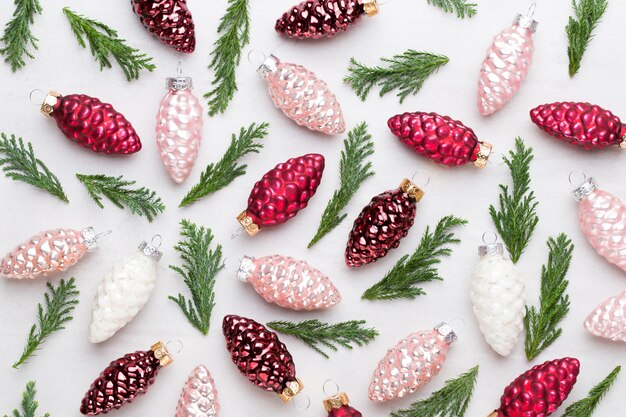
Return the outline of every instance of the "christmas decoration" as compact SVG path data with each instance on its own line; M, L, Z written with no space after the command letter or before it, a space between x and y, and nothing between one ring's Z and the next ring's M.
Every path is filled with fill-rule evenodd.
M219 411L219 405L215 383L208 369L203 365L199 365L190 374L183 388L176 410L176 417L216 417Z
M462 165L470 162L480 168L485 167L493 146L487 143L478 140L473 130L447 116L442 116L435 113L415 112L402 114L391 117L388 121L388 126L393 134L397 136L401 142L418 154L437 163L452 166Z
M303 384L296 377L295 366L291 355L275 333L270 331L264 326L251 319L232 315L224 316L223 325L223 332L226 339L226 347L231 354L233 363L237 366L242 374L253 384L266 391L274 391L284 402L288 402L301 392Z
M132 320L143 308L149 299L156 281L156 275L157 263L163 254L157 250L161 243L161 237L157 234L150 243L144 241L139 245L139 249L135 254L125 258L112 267L99 284L95 297L92 309L90 325L90 342L99 343L107 340ZM154 242L158 239L158 244Z
M284 13L276 22L275 28L277 32L289 38L308 39L330 38L343 31L347 30L358 21L363 15L374 16L379 12L378 0L347 0L339 2L332 0L305 0Z
M192 53L195 49L196 42L195 37L195 28L192 15L188 8L185 0L131 0L131 6L147 30L164 44L169 46L180 52L188 53Z
M605 12L608 6L608 0L573 0L572 3L576 17L570 17L566 28L566 32L568 39L569 74L571 78L579 71L582 59L585 52L593 37L593 32L597 26Z
M521 375L506 388L502 397L500 408L492 413L488 417L546 417L555 412L567 398L576 382L579 372L580 364L578 360L573 358L565 358L545 362L532 368Z
M39 403L35 400L36 392L37 394L35 381L31 381L27 383L26 388L22 395L22 399L21 404L22 411L21 412L16 409L14 409L10 416L19 417L34 417L38 407L39 407ZM50 417L50 413L46 413L43 417Z
M411 334L402 340L394 347L388 350L384 358L379 362L371 380L368 393L371 400L377 402L381 402L403 397L415 392L429 382L432 378L438 374L446 358L447 352L450 346L457 338L451 327L444 323L440 323L432 331L419 331Z
M319 154L307 154L302 156L290 159L267 172L254 186L248 199L248 207L237 218L243 229L251 236L256 235L261 228L279 225L289 220L308 205L308 201L316 192L321 180L325 165L325 158Z
M613 370L605 379L589 391L589 396L572 404L566 408L563 417L590 417L593 413L599 403L611 388L621 371L621 366L617 366Z
M280 109L285 115L299 125L315 131L330 135L338 134L345 132L345 124L340 105L336 97L330 90L327 84L312 72L300 65L282 62L275 55L271 55L263 61L257 72L267 82L269 93L276 107Z
M596 336L605 338L614 341L626 342L626 290L618 295L610 298L605 301L593 310L587 318L584 324L586 329L592 334Z
M466 0L427 0L428 3L441 9L447 13L455 13L457 17L463 19L466 17L470 18L474 16L477 12L476 8L478 4L474 3L470 3Z
M96 415L120 408L127 403L131 402L140 395L144 394L153 383L161 368L170 364L173 360L165 345L158 341L147 351L138 351L127 354L111 362L108 367L104 369L90 387L81 402L80 412L85 415Z
M15 7L12 19L6 23L4 32L0 40L4 47L0 49L0 55L5 56L5 62L11 65L11 70L15 72L26 65L25 58L35 59L33 53L28 48L38 49L38 39L33 34L30 27L34 22L35 14L41 15L43 9L42 8L39 0L14 0Z
M357 410L349 405L349 399L346 393L341 392L333 396L324 399L323 403L324 407L328 413L328 417L362 417L362 413Z

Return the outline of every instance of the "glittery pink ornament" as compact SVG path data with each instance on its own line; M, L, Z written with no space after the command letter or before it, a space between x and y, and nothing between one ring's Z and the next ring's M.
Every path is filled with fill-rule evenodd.
M244 256L237 276L243 281L250 283L259 294L268 302L276 304L282 307L297 310L314 310L332 307L341 301L340 293L327 276L307 263L287 256L274 255L258 258Z
M626 290L620 294L605 301L594 310L587 318L584 324L586 329L592 334L596 336L616 341L626 342Z
M369 397L372 401L381 402L403 397L416 391L422 387L438 374L445 360L449 346L457 338L451 327L443 322L430 331L419 331L411 334L402 340L394 347L388 350L386 355L379 363L372 377L369 388Z
M189 376L183 388L176 410L176 417L216 417L219 411L219 404L217 398L217 392L214 381L208 369L203 365L198 365Z

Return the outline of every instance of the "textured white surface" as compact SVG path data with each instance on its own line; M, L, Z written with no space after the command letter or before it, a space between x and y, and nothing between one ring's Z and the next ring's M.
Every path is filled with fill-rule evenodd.
M172 365L162 370L147 396L113 414L122 417L174 415L182 384L198 362L209 367L219 390L223 416L322 416L322 383L332 377L350 396L353 406L368 416L382 416L441 387L444 381L481 363L476 394L466 416L484 416L496 407L504 387L531 365L524 359L522 342L508 358L501 358L486 344L473 316L469 293L470 274L476 263L476 247L483 232L493 229L486 207L497 200L498 183L509 183L508 171L498 156L509 150L518 134L536 149L532 172L541 218L534 238L518 265L530 302L538 303L540 266L547 258L546 237L567 231L576 245L569 279L572 310L563 323L564 335L532 364L569 354L582 360L581 376L570 399L580 398L624 358L625 346L591 336L582 325L588 313L604 300L626 288L625 274L596 254L582 234L567 175L576 168L596 177L604 189L626 199L623 177L626 154L615 148L588 154L546 137L529 121L528 110L541 103L562 100L588 100L626 117L623 92L626 84L623 19L626 3L613 0L586 54L580 73L573 80L568 77L564 27L571 12L570 1L538 0L535 62L523 87L506 107L488 119L478 115L475 105L478 71L493 37L529 6L524 2L481 0L477 17L463 21L427 5L426 0L391 0L377 17L363 19L355 28L328 41L300 42L284 40L272 31L275 20L294 0L252 1L252 47L306 66L327 82L341 102L348 129L366 119L377 144L373 162L377 175L366 182L347 208L348 218L310 251L306 249L328 200L337 186L342 136L326 138L295 125L273 106L264 81L245 57L238 72L240 89L226 115L204 120L204 142L195 168L185 186L175 186L163 168L155 143L155 118L166 77L176 75L176 61L182 60L184 73L194 77L196 95L208 90L212 75L206 68L218 21L227 1L188 0L197 25L198 47L192 56L182 56L160 44L144 30L127 1L48 0L33 29L41 41L36 60L14 75L6 65L0 65L2 90L0 130L15 133L33 142L36 152L59 176L71 201L69 206L27 185L0 178L0 251L4 253L40 230L59 227L111 229L115 232L99 241L99 249L71 270L81 291L81 303L67 329L50 337L42 350L17 372L9 366L20 354L45 289L44 281L0 281L0 333L2 340L0 367L0 413L7 413L18 403L27 380L37 379L41 409L57 417L77 416L80 400L92 381L110 360L160 340L181 339L185 346ZM182 216L212 228L229 258L279 253L306 260L330 275L345 298L339 306L325 312L296 313L268 304L226 270L219 275L216 287L218 297L208 338L191 327L168 296L188 292L180 277L166 267L180 262L172 248L179 237L178 222ZM335 353L328 361L288 336L282 338L292 353L313 406L303 414L246 382L230 362L220 330L222 316L231 313L247 315L259 320L319 318L328 322L364 318L382 333L369 347ZM146 145L139 154L126 158L109 158L85 150L66 140L27 98L33 88L56 89L63 93L83 92L111 102L131 120ZM115 261L130 253L139 237L162 233L164 257L159 264L158 279L151 301L140 315L112 340L95 346L88 342L91 303L100 279ZM399 248L377 263L354 271L344 266L343 251L353 219L370 198L423 168L432 178L417 212L416 224ZM308 152L323 152L328 162L321 186L307 209L282 227L265 230L255 237L230 238L253 183L279 161ZM370 403L366 392L373 370L387 348L413 331L431 328L443 319L458 325L457 317L466 321L441 373L421 392L384 405ZM484 171L468 166L454 170L436 166L407 151L388 130L385 120L396 113L415 110L436 111L461 120L495 146L491 162ZM443 261L440 270L446 281L426 284L427 295L413 301L361 302L360 294L385 274L398 258L414 249L424 229L449 212L470 219L470 225L458 231L463 243L454 247L454 258ZM410 48L446 54L451 61L427 82L421 92L400 105L393 93L380 99L374 91L364 104L342 81L351 55L368 64ZM154 56L158 69L128 84L118 68L100 72L88 51L79 48L60 9L66 6L115 26L128 42ZM177 209L178 203L206 165L218 160L230 141L230 134L254 121L272 123L262 154L246 158L248 173L225 190L186 209ZM95 207L74 173L124 175L160 192L168 209L151 224L105 202L106 210ZM597 410L597 416L620 415L626 381L623 376ZM0 25L10 18L11 1L0 2Z

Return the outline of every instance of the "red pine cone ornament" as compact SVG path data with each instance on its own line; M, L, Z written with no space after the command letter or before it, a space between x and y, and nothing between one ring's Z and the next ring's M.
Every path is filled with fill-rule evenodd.
M307 206L309 200L315 193L321 181L325 165L325 158L319 154L308 154L290 159L267 172L254 186L248 200L248 207L236 218L250 236L256 235L261 228L282 224L296 215L299 211Z
M224 316L223 325L223 333L226 339L226 345L231 355L233 363L237 366L242 374L253 384L266 391L272 391L278 394L283 401L287 402L294 398L303 388L302 384L296 377L295 366L291 355L284 344L279 340L277 334L269 330L261 324L251 319L233 315Z
M626 127L619 118L610 111L589 103L563 102L557 102L538 106L530 111L531 120L540 128L549 134L572 145L588 150L599 149L615 145L626 148Z
M362 417L362 413L357 410L349 405L349 399L346 393L341 392L334 396L325 399L323 402L325 408L328 413L328 417Z
M185 0L131 0L131 4L135 13L138 15L142 23L146 29L163 43L181 52L188 53L194 52L196 43L195 36L195 27L191 13L188 8Z
M142 147L140 139L130 122L120 113L115 110L111 104L104 103L98 99L82 94L75 94L63 96L55 91L50 91L41 106L41 111L44 115L55 119L59 128L67 138L95 152L110 154L131 154L140 151Z
M492 150L492 144L479 141L473 130L466 126L462 122L454 120L447 116L443 116L436 113L414 112L393 116L388 121L388 125L392 133L416 153L437 163L452 166L462 165L470 162L480 168L485 167Z

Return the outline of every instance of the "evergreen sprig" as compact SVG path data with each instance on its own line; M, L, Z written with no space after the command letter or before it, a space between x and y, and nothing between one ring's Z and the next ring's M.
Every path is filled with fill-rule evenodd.
M530 164L534 157L532 147L526 147L522 139L518 137L515 142L515 150L510 150L508 158L503 156L503 160L510 170L513 183L512 193L507 185L500 185L499 206L497 210L492 204L489 208L489 212L497 230L502 238L510 255L512 262L517 263L528 244L536 228L538 221L536 209L538 204L534 192L530 190L530 174L529 170Z
M22 399L21 404L22 411L14 409L10 417L34 417L38 407L39 407L39 403L35 400L36 392L37 394L35 381L31 381L27 383L26 388L22 395ZM50 413L45 413L43 417L50 417ZM8 415L4 415L4 417L9 417Z
M54 287L51 283L47 283L48 291L44 297L44 305L38 304L37 323L31 327L24 350L20 359L13 364L13 368L17 368L28 360L33 353L40 348L41 344L53 333L65 328L64 324L72 320L72 312L79 302L78 298L79 292L75 285L75 279L71 277L69 281L61 280L58 286Z
M462 19L466 17L470 18L474 16L477 12L477 3L470 3L465 0L427 0L428 3L441 9L447 13L455 13L457 17Z
M593 37L593 33L605 12L608 6L608 0L572 0L572 4L575 14L575 18L570 15L566 29L568 40L569 74L571 78L579 71L582 59Z
M198 184L194 185L180 203L180 207L186 206L210 194L222 189L228 185L238 177L246 174L247 164L240 165L237 160L250 153L259 153L263 145L254 141L267 137L269 124L265 123L258 124L253 123L246 129L242 127L237 138L235 134L232 135L231 144L219 162L209 164L205 170L201 175Z
M36 50L38 49L38 39L32 34L30 26L34 23L34 18L36 14L42 14L42 9L39 0L14 0L15 8L12 19L6 24L4 32L0 42L4 44L4 48L0 48L0 55L5 56L5 62L9 63L13 72L15 72L26 65L25 56L34 60L34 56L28 48L31 47Z
M562 417L590 417L593 413L599 403L611 388L618 376L621 370L621 366L617 366L613 370L604 380L590 390L588 397L578 401L568 406L565 411Z
M526 331L525 344L525 350L528 360L533 360L544 350L554 343L562 335L562 328L558 327L559 322L569 313L570 300L566 292L569 282L565 278L572 260L572 254L574 246L566 234L561 233L556 239L550 237L547 242L549 251L547 264L543 265L541 271L541 283L539 307L527 306L524 321Z
M347 213L341 213L366 179L374 175L371 162L365 162L367 158L374 153L374 144L372 140L372 136L367 132L368 125L364 122L357 125L353 130L348 133L348 139L344 140L344 150L342 151L340 165L340 188L334 192L333 196L329 201L323 214L317 231L315 235L308 245L309 249L324 236L335 228L347 217Z
M99 64L101 72L104 68L112 68L110 57L112 56L121 68L128 81L138 80L140 71L144 69L152 72L156 67L152 62L152 58L139 50L126 44L126 40L118 37L118 32L106 24L78 14L65 7L63 11L69 22L72 30L80 46L86 49L88 41L91 53Z
M170 265L170 269L182 276L191 294L191 300L179 293L177 297L169 296L168 298L178 304L184 314L192 325L206 336L209 331L212 312L215 305L215 297L214 290L217 274L223 269L222 246L218 243L215 249L211 249L214 236L210 228L199 227L188 220L183 219L180 223L181 227L181 235L184 239L178 242L175 248L184 263L182 267Z
M361 298L369 300L392 300L404 298L413 299L418 296L426 294L423 289L415 286L418 283L442 280L436 267L441 261L442 257L451 256L452 250L447 245L461 242L450 230L454 227L467 224L467 220L450 215L440 219L433 233L427 225L418 247L412 255L404 255L385 276L383 279L365 291Z
M162 201L155 192L144 187L138 188L131 188L137 181L125 180L123 176L113 177L100 174L94 175L76 174L76 176L85 187L90 196L100 208L104 208L102 201L102 197L108 198L113 204L122 209L127 206L132 213L146 218L150 223L160 213L165 210L165 206Z
M455 379L448 380L443 388L435 392L428 398L412 403L409 408L392 412L391 417L463 417L467 411L474 389L479 369L478 365Z
M17 181L21 181L46 191L52 195L67 203L69 201L58 179L47 167L41 160L36 158L30 141L26 147L21 137L17 140L13 134L9 137L4 133L0 133L0 166L7 177Z
M361 347L368 344L376 338L379 334L376 329L363 327L367 322L363 320L354 320L333 324L321 322L316 319L311 320L307 320L297 323L286 321L274 321L267 323L267 326L280 333L291 335L299 339L309 347L328 359L329 355L321 348L325 347L336 352L341 347L352 350L354 345Z

